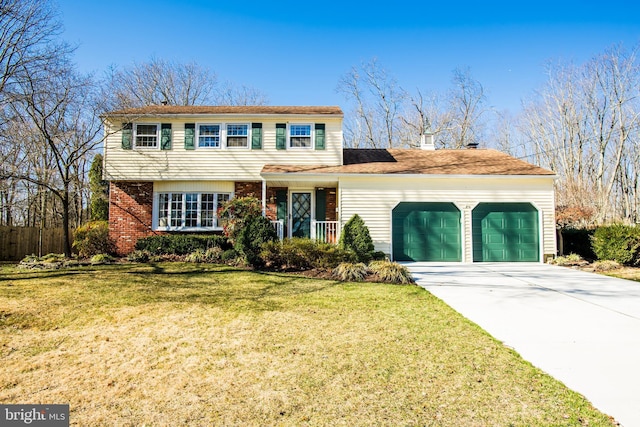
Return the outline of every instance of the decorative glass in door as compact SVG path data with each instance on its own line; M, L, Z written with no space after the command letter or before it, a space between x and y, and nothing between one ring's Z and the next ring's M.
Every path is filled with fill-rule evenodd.
M308 238L310 237L311 215L311 193L307 192L296 192L291 194L291 237L303 237Z

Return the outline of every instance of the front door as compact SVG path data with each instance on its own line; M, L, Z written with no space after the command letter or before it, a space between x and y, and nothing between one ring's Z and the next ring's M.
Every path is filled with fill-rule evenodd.
M291 217L290 237L301 237L308 238L310 237L312 204L311 192L291 192L291 201L290 205L291 209L290 213Z

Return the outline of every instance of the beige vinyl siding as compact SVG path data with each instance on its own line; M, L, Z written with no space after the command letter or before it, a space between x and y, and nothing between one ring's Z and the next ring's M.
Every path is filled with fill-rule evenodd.
M192 181L194 182L186 181L160 181L158 182L154 182L154 193L165 192L182 192L186 193L190 192L207 193L229 193L233 194L234 190L234 181Z
M112 123L112 131L107 127L107 136L105 146L105 176L107 180L148 181L171 180L261 180L260 172L265 164L332 165L340 165L342 161L342 117L324 116L266 117L262 116L194 116L176 118L152 117L134 121L136 123L172 123L172 150L148 149L137 149L125 150L121 148L121 132L117 130L121 123ZM189 151L184 148L185 123L243 123L250 124L255 122L262 123L262 149L254 150L247 148L197 148ZM276 123L322 123L326 125L325 150L299 149L276 150L275 127ZM252 139L249 135L249 148Z
M507 176L495 177L473 176L464 177L366 176L363 177L341 177L339 187L340 220L343 224L356 213L362 217L368 227L377 250L391 254L391 221L392 209L401 201L428 202L453 202L461 210L463 257L463 261L468 262L472 261L472 210L480 202L530 202L540 211L541 245L543 254L556 254L555 212L553 185L553 177L517 177Z

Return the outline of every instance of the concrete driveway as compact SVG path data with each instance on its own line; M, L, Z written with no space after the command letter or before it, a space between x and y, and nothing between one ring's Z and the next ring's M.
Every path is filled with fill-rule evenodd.
M524 358L584 396L596 407L626 427L640 426L640 283L554 266L536 263L405 263L419 284L518 353Z

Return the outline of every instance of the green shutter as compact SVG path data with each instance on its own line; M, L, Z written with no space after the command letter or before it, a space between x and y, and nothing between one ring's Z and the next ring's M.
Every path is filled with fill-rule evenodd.
M167 123L163 123L162 125L161 123L161 149L164 150L170 150L172 141L171 142L172 136L172 125Z
M278 123L277 125L276 123L276 149L281 150L285 150L286 148L286 124L282 123Z
M251 128L252 126L252 141L251 148L254 149L262 149L262 123L252 123Z
M317 123L315 125L315 149L318 150L324 150L325 148L325 124Z
M276 190L276 197L277 215L277 219L286 221L287 217L287 206L288 190Z
M186 123L185 126L185 135L184 148L188 150L194 150L195 148L195 124L193 123Z
M316 189L316 210L315 208L316 214L316 221L326 221L326 191L323 189Z
M123 123L122 126L122 139L121 143L122 149L128 150L132 149L132 131L133 127L131 123Z

